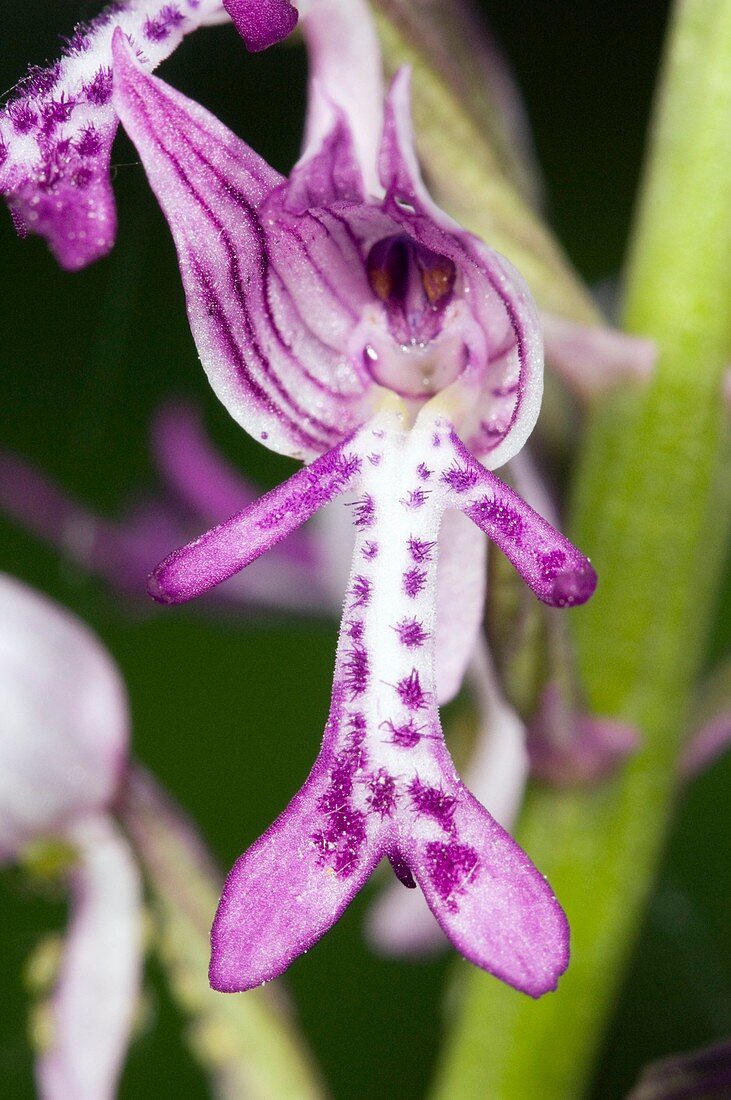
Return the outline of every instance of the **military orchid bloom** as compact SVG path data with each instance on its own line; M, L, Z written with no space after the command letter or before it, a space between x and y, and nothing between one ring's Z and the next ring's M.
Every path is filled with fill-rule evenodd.
M119 674L103 647L77 619L16 580L0 574L0 865L15 858L30 862L41 845L60 842L73 852L70 874L71 916L60 969L49 1007L47 1032L36 1066L39 1095L45 1100L110 1100L114 1096L133 1021L139 986L142 943L142 905L140 877L131 850L109 812L126 769L128 738L126 698Z
M450 508L494 539L541 599L559 606L581 603L592 593L596 578L587 560L490 471L519 450L535 423L541 398L542 354L536 313L528 291L511 265L448 219L431 201L420 178L411 137L408 72L399 72L384 102L377 40L364 4L319 0L299 12L313 62L305 152L286 180L202 108L143 71L122 30L114 32L114 107L137 148L175 238L194 339L214 390L241 425L270 448L310 463L289 481L165 560L153 575L151 592L162 602L180 602L200 594L252 562L339 495L348 494L353 512L355 548L336 660L332 704L321 753L305 785L276 823L238 862L228 879L213 929L212 984L225 991L246 989L276 976L329 928L384 855L406 887L419 885L446 934L466 957L535 997L553 988L569 957L566 920L544 877L459 780L444 743L436 704L437 563L442 515Z

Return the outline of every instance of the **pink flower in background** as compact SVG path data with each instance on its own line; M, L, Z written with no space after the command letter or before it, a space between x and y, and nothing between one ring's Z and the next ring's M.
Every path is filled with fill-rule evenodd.
M123 685L110 657L87 628L63 609L12 578L0 574L0 858L5 861L21 858L35 845L48 840L62 840L75 852L69 878L71 913L59 975L51 998L49 1046L39 1053L36 1069L39 1093L46 1100L104 1100L113 1097L130 1034L138 991L142 934L141 883L130 848L109 813L126 767L128 743L127 705Z

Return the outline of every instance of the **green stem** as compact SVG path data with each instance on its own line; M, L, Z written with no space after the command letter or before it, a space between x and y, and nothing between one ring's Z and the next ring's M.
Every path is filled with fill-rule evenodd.
M616 995L651 885L672 809L678 747L723 565L722 547L728 528L728 502L720 488L728 444L721 385L731 350L731 0L681 0L676 5L646 180L629 267L626 319L628 330L656 338L661 355L653 385L607 399L590 417L575 493L574 536L595 561L601 584L591 604L572 615L587 694L594 713L618 716L639 726L644 747L616 779L590 791L533 791L526 808L519 839L552 883L572 925L572 963L556 994L534 1003L476 971L465 974L457 1023L447 1046L435 1095L440 1098L515 1100L536 1096L563 1100L584 1095L593 1060Z
M258 989L242 994L223 994L212 991L208 982L209 932L222 881L196 831L147 772L134 765L129 774L118 811L145 870L152 908L154 940L172 992L189 1021L187 1037L191 1049L210 1079L212 1094L222 1100L321 1100L325 1096L281 989Z

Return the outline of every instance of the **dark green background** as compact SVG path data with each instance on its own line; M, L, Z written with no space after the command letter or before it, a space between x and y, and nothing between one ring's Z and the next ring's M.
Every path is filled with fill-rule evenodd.
M185 321L182 292L169 235L131 148L122 138L114 155L120 218L119 243L110 257L79 276L60 273L40 241L16 242L8 216L0 217L0 356L2 444L37 463L94 508L112 514L153 478L146 438L151 412L172 391L189 395L204 407L211 432L230 458L266 488L287 475L292 464L258 447L233 424L207 388ZM224 620L184 610L134 610L15 527L0 521L0 566L51 594L94 625L124 671L132 701L134 749L196 818L224 867L267 826L302 781L314 757L327 709L336 625L330 622L285 624L241 615ZM615 276L623 255L666 14L666 3L530 0L487 0L483 5L522 83L548 185L552 220L581 273L592 282ZM731 879L726 811L731 762L725 759L683 797L659 886L597 1076L594 1100L620 1098L646 1060L731 1032L731 951L725 921ZM442 1031L447 960L413 966L375 960L359 936L367 890L328 937L292 967L288 977L304 1028L337 1098L423 1097ZM205 104L283 171L296 156L303 109L304 55L297 45L249 57L228 26L191 37L162 70L164 78ZM0 886L3 997L0 1039L0 1092L4 1098L32 1096L31 1060L24 1036L25 1001L20 972L40 932L60 925L63 905L35 897L17 872L7 871ZM123 1098L205 1096L205 1082L179 1041L179 1021L155 972L150 974L150 1022L132 1049L121 1092ZM29 62L54 58L58 34L100 6L64 0L28 0L4 7L0 87L9 88ZM721 614L713 651L723 653L729 637Z

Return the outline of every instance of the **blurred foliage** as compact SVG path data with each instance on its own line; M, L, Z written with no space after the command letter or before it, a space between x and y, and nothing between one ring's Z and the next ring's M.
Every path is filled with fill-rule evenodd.
M260 448L239 431L209 391L189 335L171 240L133 151L122 137L113 154L120 213L119 244L110 257L79 276L62 274L38 239L18 243L5 213L0 218L2 445L27 457L97 509L112 513L153 479L146 438L152 411L173 390L194 398L205 410L211 432L227 456L266 488L288 474L292 464ZM5 521L0 524L0 567L39 587L80 614L99 632L122 667L131 697L135 751L194 817L224 867L267 826L302 782L315 755L326 714L336 630L335 623L286 623L244 615L220 621L202 608L143 612L127 605ZM666 12L664 0L599 5L589 0L485 0L482 6L516 71L526 102L546 180L550 219L572 262L589 282L615 278L623 253ZM643 1062L717 1039L731 1029L731 954L725 908L731 887L727 801L731 757L693 784L681 802L667 859L597 1076L594 1100L615 1100L628 1090ZM360 935L368 888L329 935L291 968L288 979L304 1029L337 1100L374 1096L407 1100L424 1095L442 1027L446 958L414 966L373 958ZM297 44L254 56L246 55L230 27L193 35L162 69L164 78L210 108L282 171L296 157L304 102L305 57ZM3 1097L32 1097L31 1056L25 1037L27 997L22 978L26 961L43 935L61 925L64 909L56 900L34 895L18 871L9 871L0 882L4 1002L0 1057ZM121 1090L122 1100L165 1096L205 1097L204 1079L181 1045L182 1026L155 965L150 968L146 1025L133 1047ZM24 0L4 22L0 87L9 89L28 63L54 58L59 34L100 6L65 0ZM720 656L731 641L730 617L721 615L712 652Z

